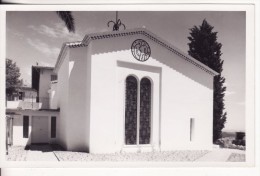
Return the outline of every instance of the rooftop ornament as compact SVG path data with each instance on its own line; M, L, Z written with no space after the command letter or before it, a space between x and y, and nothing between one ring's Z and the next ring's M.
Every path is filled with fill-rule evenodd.
M124 24L120 22L122 21L119 19L118 18L118 13L116 10L116 21L115 22L113 21L112 20L107 23L107 26L110 27L110 23L114 24L113 25L113 31L119 31L120 27L123 27L125 31L126 28Z

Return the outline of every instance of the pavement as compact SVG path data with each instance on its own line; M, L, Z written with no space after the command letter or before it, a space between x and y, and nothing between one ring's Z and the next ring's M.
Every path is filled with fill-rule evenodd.
M56 162L60 161L59 157L58 156L60 155L56 155L54 151L63 151L65 155L67 152L62 150L63 149L56 146L46 145L31 145L30 147L25 150L14 148L13 147L14 152L10 151L9 159L7 160L20 161L52 161ZM201 157L195 160L195 162L225 162L230 161L229 158L232 155L237 154L241 157L245 157L245 151L241 150L231 149L218 148L214 148L213 150L207 153Z
M54 155L54 150L53 146L46 144L48 145L31 145L28 150L26 158L26 161L59 161L55 154Z
M29 151L26 158L26 161L58 161L58 160L53 152L49 152L33 151Z
M200 158L195 161L198 162L224 162L228 161L228 160L231 155L231 154L235 153L236 154L245 154L245 151L241 150L234 149L230 149L218 148L219 149L214 149Z

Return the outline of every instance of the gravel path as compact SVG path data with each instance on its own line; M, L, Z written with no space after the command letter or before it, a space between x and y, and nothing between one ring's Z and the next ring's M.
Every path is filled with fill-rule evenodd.
M54 151L53 147L49 145L31 145L26 151L24 146L12 146L8 148L8 155L6 155L6 160L9 161L58 161L53 151Z
M236 150L232 149L215 149L211 151L203 150L182 150L178 151L158 152L131 153L126 153L104 154L92 154L81 152L75 152L65 151L57 146L49 145L43 145L37 146L31 146L26 150L21 146L13 146L9 148L9 154L5 156L7 161L53 161L57 162L59 161L63 162L68 161L79 161L83 162L92 161L107 161L111 162L130 161L147 161L184 162L194 162L192 161L201 162L207 162L211 161L216 162L245 162L245 151Z
M208 153L209 151L202 150L202 151L199 150L195 151L183 151L163 152L157 152L137 153L126 153L106 154L91 154L79 152L71 152L65 151L67 152L61 151L55 151L55 155L59 158L60 161L172 161L170 162L175 161L175 162L182 161L194 161L199 158Z
M26 161L26 157L28 153L28 151L26 150L24 150L24 146L11 146L13 147L9 147L8 150L8 155L6 155L6 160L9 161Z
M229 157L227 161L230 162L245 162L246 161L245 154L233 153L229 156Z

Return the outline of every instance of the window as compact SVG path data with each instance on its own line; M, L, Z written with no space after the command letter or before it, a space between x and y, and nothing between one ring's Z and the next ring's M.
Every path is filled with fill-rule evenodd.
M29 128L29 116L23 116L23 138L28 138Z
M133 145L136 144L137 140L137 88L138 90L137 80L135 77L131 76L128 76L126 80L126 86L125 99L126 97L125 104L125 144L129 145Z
M24 94L24 92L19 92L19 100L23 100Z
M53 81L57 80L57 75L51 75L51 81Z
M56 117L54 116L52 117L51 118L51 138L56 138Z
M151 128L151 81L147 78L142 78L139 85L137 79L133 76L129 76L126 78L125 99L125 144L128 145L150 144Z
M190 118L190 141L193 141L194 139L194 118Z
M151 118L151 83L149 79L148 78L144 78L141 80L140 87L140 119L139 138L139 144L149 144L150 142L150 136L151 126L150 122Z

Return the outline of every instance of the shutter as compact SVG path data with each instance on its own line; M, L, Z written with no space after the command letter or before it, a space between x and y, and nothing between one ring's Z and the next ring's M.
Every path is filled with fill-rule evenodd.
M28 138L29 128L29 116L23 116L23 138Z
M54 116L52 117L51 118L51 138L56 138L56 117Z

